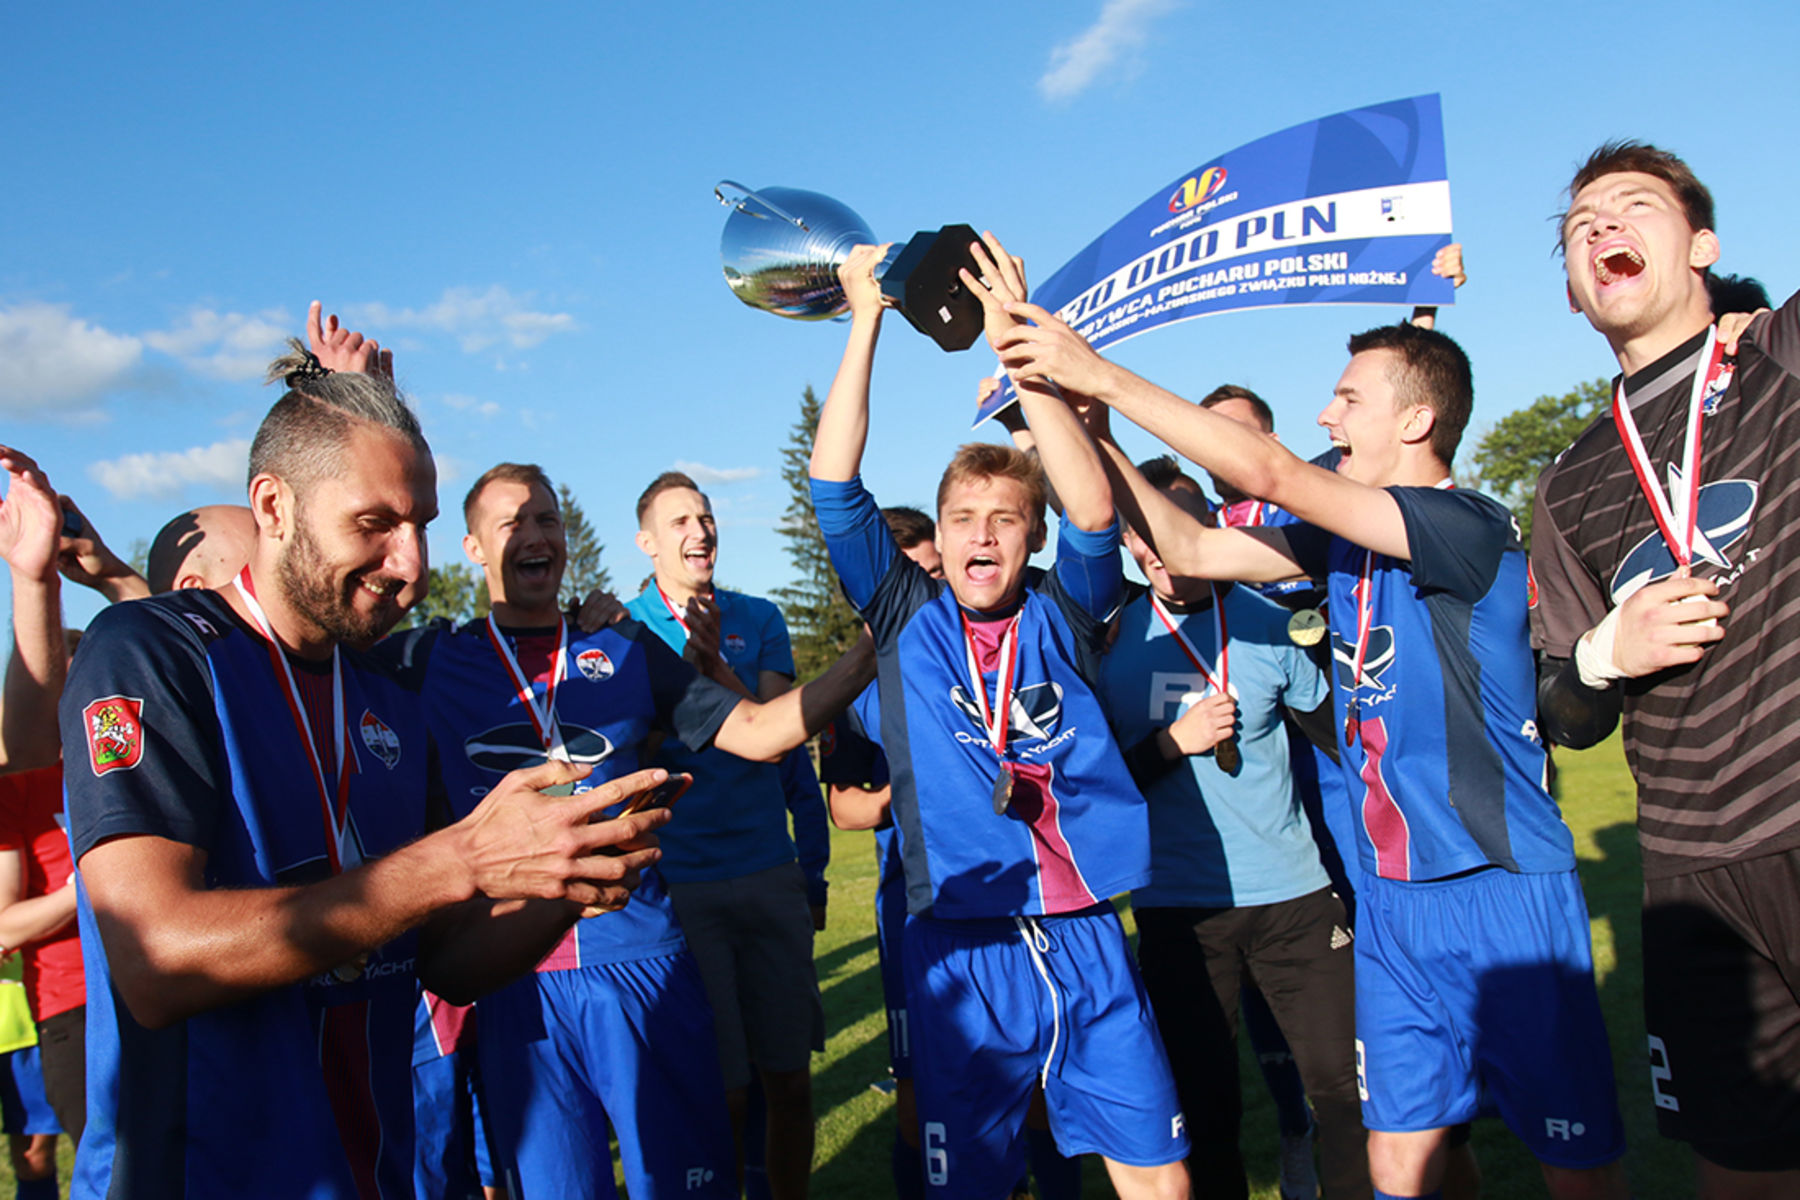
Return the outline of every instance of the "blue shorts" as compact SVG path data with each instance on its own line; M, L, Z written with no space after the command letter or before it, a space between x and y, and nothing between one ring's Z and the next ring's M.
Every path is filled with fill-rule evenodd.
M904 956L914 1049L914 1076L928 1187L935 1195L1004 1196L1025 1171L1025 1117L1035 1087L1042 1083L1056 1146L1066 1156L1095 1152L1125 1165L1154 1166L1183 1160L1189 1151L1184 1118L1149 1003L1116 913L1106 904L1068 916L957 921L915 917L906 925Z
M481 1000L478 1044L483 1098L497 1167L514 1200L616 1196L608 1130L618 1137L625 1176L633 1200L728 1198L736 1195L734 1147L717 1055L712 1014L694 958L685 950L671 955L532 974Z
M455 1051L414 1064L415 1149L414 1183L416 1195L459 1200L481 1200L482 1188L496 1185L478 1091L472 1078L470 1058L462 1052Z
M1594 983L1588 915L1576 873L1519 874L1493 869L1441 882L1405 883L1361 875L1356 943L1356 1012L1358 1080L1367 1128L1398 1133L1443 1128L1496 1112L1542 1163L1579 1170L1619 1159L1625 1149L1609 1044Z
M906 1079L912 1076L912 1057L902 953L904 929L908 918L904 874L900 862L895 830L878 830L876 835L880 876L875 901L879 967L889 1034L890 1066L895 1079Z
M62 1130L46 1098L40 1062L40 1049L35 1044L0 1056L0 1121L8 1134L22 1136L42 1134L60 1134Z

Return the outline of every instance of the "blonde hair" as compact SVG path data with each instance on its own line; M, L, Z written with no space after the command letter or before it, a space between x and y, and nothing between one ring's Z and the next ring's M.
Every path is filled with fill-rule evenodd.
M981 480L1008 479L1017 483L1025 490L1028 510L1037 528L1044 528L1048 486L1036 456L1005 445L983 442L965 444L959 448L944 471L937 489L936 504L940 520L947 493L956 484Z

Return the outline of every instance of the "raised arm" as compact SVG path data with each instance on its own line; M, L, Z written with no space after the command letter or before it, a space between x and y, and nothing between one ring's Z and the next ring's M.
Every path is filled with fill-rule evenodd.
M1059 392L1039 378L1020 383L1019 400L1047 479L1062 504L1061 516L1078 528L1094 533L1109 528L1116 517L1105 469L1076 416ZM984 231L983 242L971 243L971 251L981 273L979 279L966 270L961 272L965 286L983 303L988 341L998 350L999 341L1019 322L1006 305L1026 299L1022 260L1008 254L993 233Z
M812 478L841 482L857 478L868 435L870 381L884 304L879 284L872 274L887 250L887 246L856 246L837 273L850 305L851 327L842 359L821 412L809 469Z
M1003 338L1002 360L1016 380L1054 377L1065 389L1080 392L1111 407L1217 477L1225 479L1243 493L1279 505L1302 519L1379 553L1402 559L1410 558L1405 525L1398 505L1389 494L1304 462L1272 438L1191 403L1102 358L1069 326L1037 305L1014 305L1008 308L1035 323L1016 327Z
M146 597L151 593L147 581L112 551L70 496L62 495L59 499L63 520L58 552L58 569L66 580L99 591L111 604Z
M57 552L63 515L57 495L33 459L16 450L0 445L0 467L9 476L8 490L0 505L0 556L9 564L11 576L13 644L5 670L3 708L0 712L0 769L19 770L53 765L61 757L56 708L66 679L67 655L62 628Z

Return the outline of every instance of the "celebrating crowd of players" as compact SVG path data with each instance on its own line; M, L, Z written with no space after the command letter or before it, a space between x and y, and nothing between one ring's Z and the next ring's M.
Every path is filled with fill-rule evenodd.
M775 607L713 586L718 530L701 489L675 472L649 482L636 514L654 574L636 600L561 607L566 548L555 488L536 466L500 463L465 498L463 551L485 574L487 616L392 632L425 589L425 527L439 511L434 461L381 348L314 311L250 452L248 505L196 509L163 529L140 580L23 453L1 447L0 551L12 569L14 642L0 723L0 946L23 949L31 1016L0 1074L21 1197L57 1195L46 1134L78 1139L74 1196L593 1196L613 1193L612 1137L632 1196L804 1196L813 1149L809 1059L824 1037L811 940L825 916L822 780L837 824L879 831L878 933L899 1113L892 1185L901 1196L1079 1195L1079 1155L1098 1154L1121 1197L1244 1196L1235 1033L1241 1011L1283 1113L1285 1196L1475 1196L1467 1123L1495 1114L1531 1149L1556 1197L1626 1197L1625 1144L1571 836L1546 788L1549 744L1591 746L1620 723L1639 790L1650 1064L1661 1131L1693 1145L1706 1197L1800 1194L1800 808L1783 797L1800 772L1787 622L1800 619L1800 582L1776 542L1800 496L1800 306L1716 323L1712 197L1674 155L1629 142L1599 149L1572 181L1561 237L1571 305L1608 339L1621 367L1615 403L1541 479L1530 564L1508 511L1451 479L1473 396L1468 358L1426 319L1358 333L1326 410L1328 466L1289 453L1255 394L1226 386L1197 406L1108 361L1027 296L1022 264L988 234L964 276L1018 395L1013 445L964 445L943 473L932 517L879 506L860 481L883 300L874 273L883 248L859 246L840 270L852 320L811 454L812 499L834 567L867 635L823 675L800 686ZM1214 510L1173 456L1134 465L1112 439L1116 414L1205 470L1226 502ZM59 614L62 575L108 596L71 660ZM1129 891L1141 937L1134 957L1112 901ZM1053 566L1033 569L1053 502L1060 517ZM824 730L818 779L802 744ZM1126 587L1121 543L1148 583Z

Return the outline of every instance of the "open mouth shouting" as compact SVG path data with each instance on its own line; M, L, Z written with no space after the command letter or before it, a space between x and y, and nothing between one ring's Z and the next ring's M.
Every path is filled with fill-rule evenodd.
M1605 287L1636 277L1645 270L1646 260L1640 252L1624 243L1614 242L1601 246L1591 259L1595 279L1600 286Z
M519 557L514 564L517 578L524 583L548 583L552 574L554 563L553 557L546 553Z
M999 563L991 554L979 553L970 557L965 564L964 574L970 584L978 588L992 585L1000 580L1001 568Z

